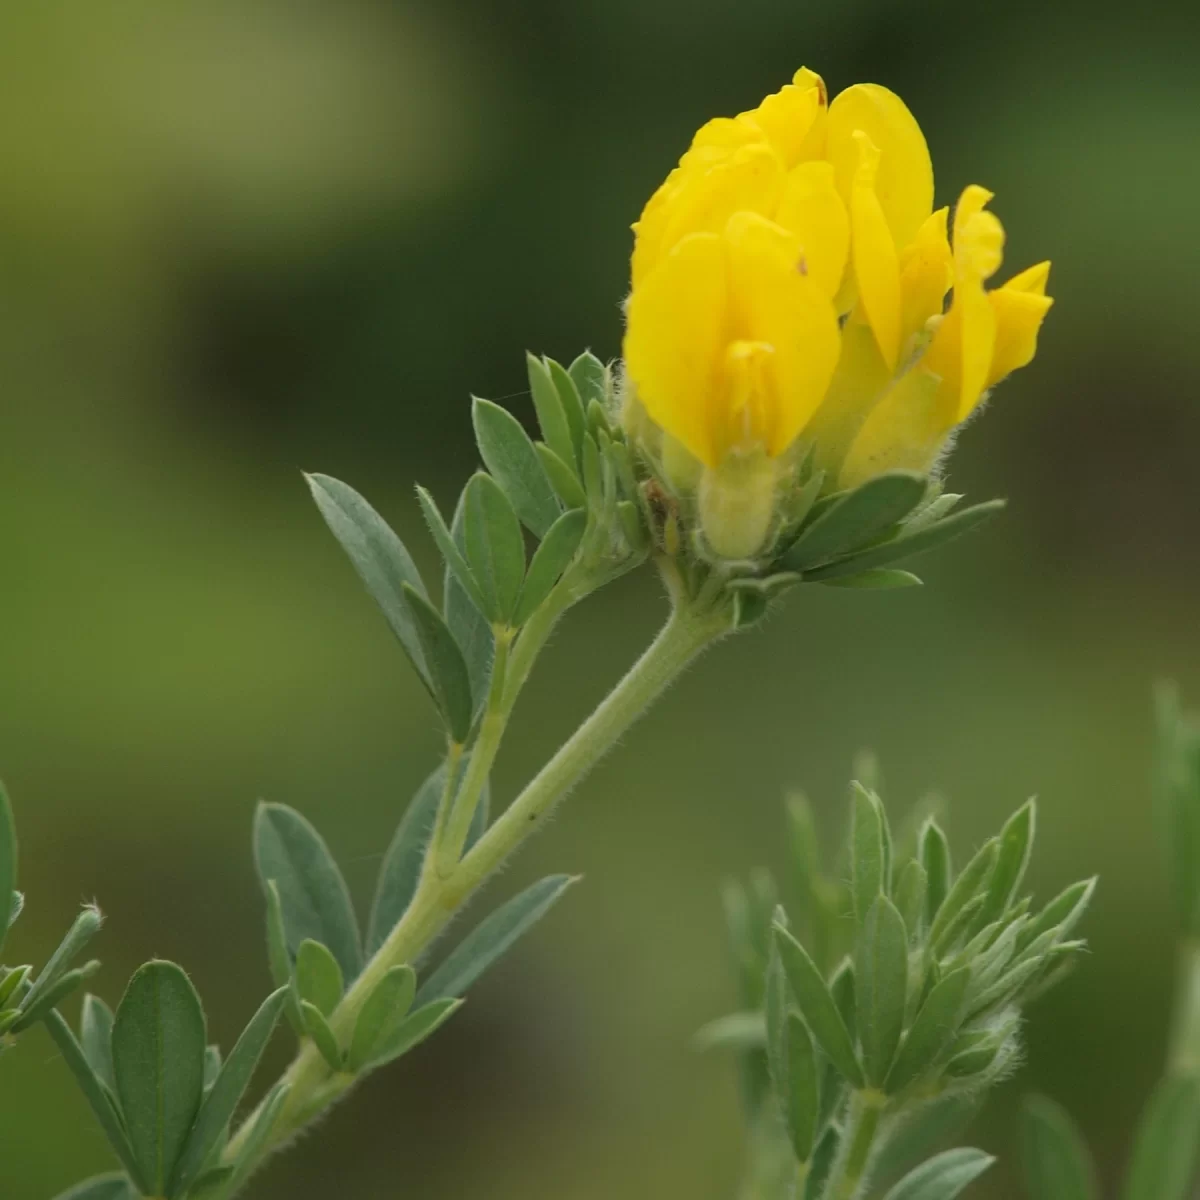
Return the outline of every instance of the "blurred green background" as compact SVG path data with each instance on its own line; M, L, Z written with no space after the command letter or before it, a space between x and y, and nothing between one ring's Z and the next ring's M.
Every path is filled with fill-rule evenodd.
M952 836L965 851L1033 791L1043 806L1033 881L1043 898L1074 877L1100 872L1090 962L1030 1015L1028 1066L993 1099L971 1139L1013 1159L1015 1099L1035 1085L1073 1106L1110 1174L1163 1055L1174 943L1148 799L1151 681L1171 672L1200 703L1197 281L1199 27L1186 5L901 2L741 0L173 0L9 0L0 47L0 472L0 764L18 809L29 908L9 949L37 962L85 898L109 913L97 990L115 1003L133 966L153 954L182 960L205 996L212 1029L227 1046L268 987L247 834L256 797L292 803L322 827L364 904L384 845L439 745L425 697L305 494L300 468L337 474L364 490L432 568L411 487L420 478L445 501L474 466L466 398L474 390L530 415L521 352L617 354L632 218L703 120L751 106L806 62L836 89L866 78L899 90L927 130L944 204L969 180L994 188L1014 270L1048 255L1056 299L1036 366L1011 380L961 440L950 483L975 498L1011 496L1007 517L926 563L926 589L893 595L804 592L762 630L711 652L580 791L490 893L498 900L548 868L587 874L545 924L480 986L446 1033L370 1084L250 1188L262 1200L291 1197L673 1198L729 1200L739 1168L740 1136L732 1065L693 1054L690 1033L733 1003L717 894L722 876L779 860L783 789L803 783L836 829L853 752L877 748L895 811L933 785L953 799ZM636 654L664 612L654 580L639 573L572 614L531 686L494 781L509 798ZM0 1191L7 1200L43 1200L109 1159L50 1042L36 1034L0 1063ZM1008 1164L977 1195L1014 1195Z

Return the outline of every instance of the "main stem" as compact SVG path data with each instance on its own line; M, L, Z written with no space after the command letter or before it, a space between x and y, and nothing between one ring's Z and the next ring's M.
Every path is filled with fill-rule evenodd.
M824 1200L857 1200L866 1182L866 1175L875 1146L886 1099L881 1093L867 1090L854 1092L851 1098L842 1134L841 1147L823 1193Z
M412 961L484 882L544 821L545 816L587 773L704 647L729 630L728 618L719 610L698 614L678 605L655 640L610 694L568 740L448 876L438 873L435 847L429 849L416 892L406 912L345 995L329 1021L339 1044L346 1045L363 1004L389 969ZM263 1151L277 1148L346 1089L330 1085L332 1073L314 1046L306 1041L282 1079L289 1087L288 1097ZM226 1148L224 1163L235 1163L260 1113L257 1109L243 1124Z

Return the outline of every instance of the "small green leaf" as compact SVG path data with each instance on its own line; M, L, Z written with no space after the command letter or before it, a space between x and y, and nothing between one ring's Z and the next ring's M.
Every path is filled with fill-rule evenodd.
M928 882L925 869L917 859L910 859L901 870L895 889L895 902L903 917L911 940L916 941L924 920Z
M695 1034L694 1043L697 1050L706 1051L717 1049L730 1049L739 1051L764 1049L766 1042L765 1020L762 1012L747 1012L731 1013L710 1022Z
M13 997L17 997L19 1003L18 991L25 983L32 971L32 966L28 964L9 969L1 968L5 973L0 978L0 1011L3 1011Z
M831 563L805 572L806 583L824 581L846 574L857 574L867 569L882 566L921 554L945 543L979 525L1005 507L1005 500L993 500L954 513L942 520L878 546L863 551L847 559Z
M864 1078L847 1027L822 976L803 947L777 922L774 926L774 936L779 948L780 957L791 988L806 1022L815 1039L843 1076L856 1087L863 1086Z
M281 804L259 803L254 819L254 855L259 878L265 891L272 879L277 887L289 954L294 957L305 938L315 940L330 948L348 981L356 978L361 968L362 956L356 919L347 887L324 840L308 820L293 810Z
M267 952L270 975L276 987L286 989L285 1009L289 1021L297 1035L303 1037L305 1031L295 990L291 985L293 978L293 954L289 949L278 886L274 880L268 880L265 887L266 897Z
M211 1043L206 1049L204 1068L203 1088L206 1095L218 1076L222 1065L220 1047Z
M179 1159L170 1195L185 1195L201 1174L220 1142L246 1089L276 1026L287 995L286 990L281 988L268 997L251 1020L235 1045L228 1059L220 1069L203 1102Z
M18 848L15 824L10 801L2 783L0 783L0 949L2 949L12 918L12 897L16 889Z
M32 990L22 1002L20 1018L12 1025L13 1032L22 1032L40 1020L100 969L100 960L92 960L81 967L62 973L53 984L39 994L36 1000L31 1001Z
M1136 1134L1130 1165L1122 1194L1123 1200L1183 1200L1189 1193L1195 1174L1200 1135L1200 1079L1193 1077L1164 1078L1147 1104Z
M576 358L568 368L568 373L575 385L584 409L594 400L605 405L608 400L610 377L609 368L589 351L585 351Z
M836 1158L840 1144L840 1130L836 1123L830 1122L826 1128L813 1154L806 1185L803 1190L803 1200L817 1200L822 1194Z
M134 973L116 1013L113 1027L112 1048L115 1080L128 1135L151 1196L166 1196L167 1187L201 1103L206 1040L205 1017L199 999L186 974L176 964L153 960Z
M499 907L465 937L422 985L415 1000L422 1005L447 997L462 996L470 986L524 934L545 915L577 877L554 875L542 879Z
M401 590L407 584L423 595L425 590L417 568L402 541L364 498L346 484L320 473L305 476L314 498L329 527L342 546L367 589L381 609L390 627L427 687L432 686L418 634Z
M226 1200L229 1188L236 1173L235 1167L229 1166L216 1166L203 1172L191 1187L188 1193L188 1200Z
M513 625L522 625L544 601L576 554L587 526L587 513L579 507L564 513L549 530L533 555L513 619Z
M876 476L846 494L817 517L785 553L781 562L787 569L803 571L832 558L850 554L883 535L912 511L925 495L926 477L915 472L889 471Z
M782 1116L788 1131L797 1161L807 1162L812 1158L820 1108L819 1085L819 1069L812 1041L807 1026L797 1013L787 1013L785 1047L788 1065L786 1083L779 1093Z
M1022 1119L1022 1154L1027 1192L1031 1200L1097 1200L1099 1194L1095 1172L1088 1149L1073 1121L1062 1107L1044 1096L1030 1096L1024 1101Z
M909 1173L886 1194L884 1200L953 1200L972 1182L986 1171L995 1161L994 1157L975 1149L963 1148L943 1152L930 1159Z
M488 470L503 490L523 524L541 538L557 518L561 509L532 441L516 418L499 406L476 397L473 402L473 422L480 453Z
M301 1013L307 1033L329 1067L337 1073L344 1069L344 1057L338 1045L337 1040L325 1017L317 1007L309 1002L301 1000L300 1005Z
M481 709L486 699L494 653L494 637L491 625L477 603L459 581L455 572L447 568L444 575L444 612L447 625L462 651L475 703L476 715ZM465 518L466 488L459 495L451 528L451 535L464 560L466 551Z
M923 586L923 581L913 573L904 570L883 568L873 568L857 574L840 576L818 581L826 586L868 590L891 590Z
M415 997L416 975L410 966L393 967L386 973L366 1000L356 1022L348 1058L348 1068L354 1072L361 1071L391 1039L407 1015Z
M447 998L432 1002L414 1011L403 1021L365 1069L375 1070L401 1057L430 1036L462 1006L464 1000Z
M929 937L930 944L939 949L950 928L968 904L979 898L979 894L988 882L998 856L998 848L996 838L987 841L969 862L955 881L933 920Z
M1017 943L1017 952L1022 953L1038 939L1054 930L1057 938L1066 938L1078 923L1089 905L1095 890L1097 877L1072 884L1046 905L1042 912L1022 930Z
M90 993L83 996L80 1027L80 1041L83 1053L95 1074L115 1093L115 1080L112 1055L112 1030L114 1019L112 1012L102 1000Z
M290 1085L283 1080L275 1085L261 1104L253 1126L243 1145L234 1167L234 1173L227 1185L229 1194L235 1193L248 1175L256 1167L274 1132L290 1093Z
M951 857L947 838L935 819L931 818L924 824L919 837L919 858L926 872L927 884L925 919L928 926L932 925L949 891L952 875Z
M829 984L830 993L852 1039L857 1036L857 990L854 963L847 956L835 970Z
M337 961L326 946L311 939L305 939L299 946L296 959L295 982L300 1000L312 1003L324 1016L329 1016L341 1001L344 990L344 977Z
M575 468L569 465L543 443L539 442L534 444L538 456L555 491L568 508L585 507L587 497Z
M567 414L568 404L573 402L578 414L578 423L582 423L582 406L569 377L570 393L566 401L561 395L548 363L527 352L527 370L530 388L541 431L546 444L564 461L574 462L577 448ZM561 366L554 364L564 375Z
M138 1200L137 1192L124 1174L113 1173L95 1177L80 1183L60 1194L55 1200Z
M464 742L469 734L474 714L474 705L469 672L461 649L441 615L430 602L413 589L404 584L403 592L416 626L430 674L432 695L445 721L451 737L458 742Z
M889 1094L896 1094L911 1084L927 1071L951 1043L959 1024L971 975L969 968L963 967L948 974L935 985L923 1002L886 1079L886 1088Z
M62 940L33 983L22 1002L22 1010L27 1013L40 1003L43 997L56 985L66 972L71 962L100 929L104 919L99 909L93 905L88 905L83 908Z
M903 918L890 900L882 895L877 897L866 917L859 939L855 968L859 1035L867 1081L876 1086L883 1084L894 1059L902 1031L907 1000L908 953L906 929Z
M508 622L516 606L525 572L524 535L512 505L498 483L489 475L479 472L467 483L465 495L465 534L466 554L482 599L482 611L494 622Z
M878 896L886 889L884 854L884 818L879 798L856 782L852 785L853 801L852 834L852 885L855 917L861 926Z
M985 903L975 919L974 927L978 930L1002 916L1009 908L1024 876L1030 858L1036 827L1036 802L1031 799L1008 820L1000 833L997 858L994 869L989 877Z
M483 611L486 606L475 578L451 530L446 524L432 495L423 487L417 485L416 494L432 536L443 558L447 570L467 593L469 597L479 610Z

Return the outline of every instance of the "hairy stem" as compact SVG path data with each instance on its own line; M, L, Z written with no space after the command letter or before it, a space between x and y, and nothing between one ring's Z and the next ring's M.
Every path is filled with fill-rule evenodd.
M867 1171L874 1154L886 1097L877 1092L864 1090L855 1093L851 1098L843 1129L838 1155L825 1186L822 1200L856 1200L862 1193L867 1181Z

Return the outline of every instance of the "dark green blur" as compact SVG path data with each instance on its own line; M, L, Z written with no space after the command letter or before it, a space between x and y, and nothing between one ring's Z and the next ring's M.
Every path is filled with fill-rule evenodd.
M1040 897L1098 871L1090 961L1030 1014L1028 1066L993 1099L971 1139L1009 1158L973 1195L1011 1196L1018 1096L1035 1085L1073 1108L1110 1176L1164 1055L1174 949L1168 894L1149 801L1152 680L1168 672L1200 703L1200 340L1197 336L1200 24L1180 5L898 3L893 0L460 0L456 3L288 0L14 0L5 6L0 117L0 766L17 808L28 908L7 949L40 962L82 900L97 899L109 917L96 989L114 1003L133 967L154 954L182 961L205 997L211 1029L227 1046L269 988L248 830L258 796L299 807L326 832L361 902L408 796L437 760L437 724L422 691L309 500L301 468L344 477L369 496L432 568L411 485L420 478L445 502L473 467L467 393L505 400L526 416L523 352L617 354L631 219L705 118L752 106L805 62L832 88L872 79L901 92L928 133L944 204L968 181L989 185L1010 237L1005 274L1050 256L1053 307L1035 366L1011 379L961 439L949 483L975 500L1008 494L1008 515L924 564L925 590L878 594L803 589L768 626L713 651L627 740L493 890L501 898L548 869L587 877L436 1040L370 1084L250 1187L249 1196L525 1200L730 1200L740 1161L733 1064L693 1053L691 1032L733 1004L717 894L721 878L761 862L781 868L782 793L800 783L819 801L832 838L855 750L876 748L893 812L933 786L952 798L951 836L962 854L1034 791L1042 820L1032 878ZM591 600L563 627L522 705L495 779L496 800L510 798L637 653L664 613L656 583L644 572ZM108 1163L103 1140L41 1032L0 1061L0 1195L40 1200Z

